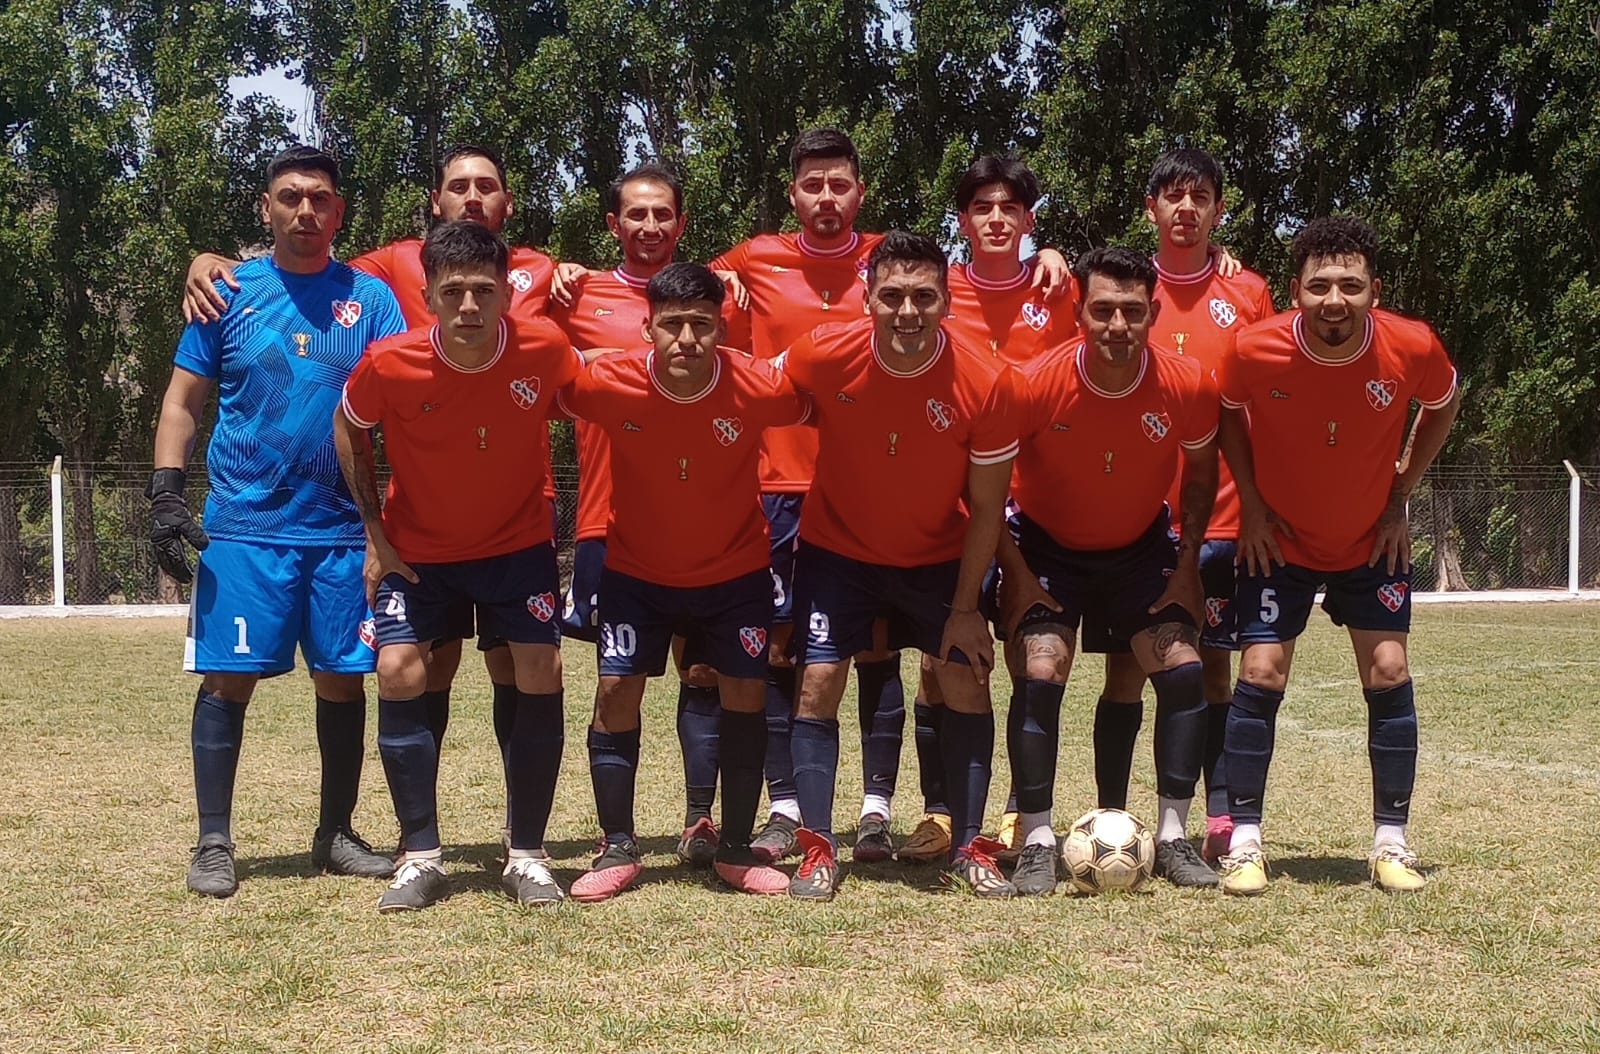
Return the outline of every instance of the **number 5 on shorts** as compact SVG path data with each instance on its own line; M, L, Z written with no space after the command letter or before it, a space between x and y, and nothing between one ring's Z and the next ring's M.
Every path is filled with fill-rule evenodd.
M1261 591L1260 599L1261 605L1259 616L1262 623L1271 624L1276 622L1280 614L1280 608L1276 598L1276 589L1268 588Z

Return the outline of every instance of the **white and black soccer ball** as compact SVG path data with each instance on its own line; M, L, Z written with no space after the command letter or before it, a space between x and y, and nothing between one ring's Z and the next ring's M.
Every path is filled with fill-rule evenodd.
M1150 877L1154 866L1155 852L1154 838L1144 824L1128 812L1114 809L1095 809L1085 814L1071 825L1063 842L1062 855L1068 878L1074 888L1081 893L1092 894L1115 890L1134 891Z

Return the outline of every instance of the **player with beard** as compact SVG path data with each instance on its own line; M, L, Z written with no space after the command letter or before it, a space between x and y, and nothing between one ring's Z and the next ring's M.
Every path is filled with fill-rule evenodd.
M761 234L711 261L712 268L730 276L737 296L747 300L751 316L751 346L756 357L772 358L819 325L855 319L863 312L868 258L883 236L856 231L855 222L866 193L855 146L846 134L835 129L812 129L799 134L791 151L790 198L801 230L794 234ZM789 657L793 628L793 570L801 506L812 479L818 442L812 429L769 430L764 443L763 502L769 521L776 611L770 650L767 773L771 815L752 846L758 854L775 861L793 851L800 815L788 738L795 708L795 670ZM856 658L865 791L853 859L863 862L886 860L894 853L888 826L900 757L904 720L904 698L899 656L883 649L881 626L865 652ZM1047 299L1067 287L1071 274L1059 254L1048 250L1037 259L1032 279Z
M1227 268L1228 261L1211 252L1211 235L1226 209L1222 168L1211 155L1195 148L1164 153L1154 164L1147 186L1146 215L1158 231L1156 302L1162 305L1150 331L1151 342L1194 359L1214 374L1236 332L1275 313L1267 281L1253 271ZM1208 703L1204 767L1207 825L1203 856L1213 862L1226 852L1231 831L1222 748L1233 683L1235 562L1240 502L1225 463L1220 469L1217 498L1200 553L1200 571L1205 593L1201 622L1200 651ZM1099 807L1125 808L1135 742L1142 722L1144 673L1124 640L1112 639L1085 625L1086 651L1107 651L1106 687L1096 708L1094 728L1095 768ZM1175 527L1183 523L1179 479L1168 496Z
M430 212L434 221L475 220L499 235L517 207L506 180L503 162L497 153L481 145L461 144L448 149L440 159L435 187L430 194ZM434 320L424 292L427 282L422 263L423 239L406 237L355 258L350 265L383 280L395 292L409 328L430 325ZM449 720L451 685L460 660L462 639L472 634L475 625L471 608L454 611L442 638L429 652L426 703L437 744L441 748ZM545 313L557 267L548 256L529 247L510 249L507 314L530 320ZM213 254L200 254L191 264L187 276L183 308L186 321L205 322L216 318L218 296L213 283L219 280L231 287L238 262ZM479 641L493 686L494 729L503 755L516 711L516 687L510 652L488 637ZM546 435L543 442L547 501L557 498L549 465L549 443ZM570 276L584 273L578 264L562 264L559 271Z
M687 224L681 183L676 174L657 164L644 164L622 175L608 190L607 226L622 248L623 262L611 272L586 272L578 282L557 282L549 314L579 350L634 347L650 318L647 284L672 261ZM674 653L680 664L677 728L685 766L686 816L677 854L688 864L711 866L720 835L711 817L718 776L718 731L721 719L717 672L703 663L682 667L682 640L675 640ZM600 577L606 561L608 524L612 509L610 440L602 426L580 418L574 421L579 472L576 544L571 584L565 602L563 634L591 642L598 641ZM724 346L748 348L748 322L729 296L723 300Z
M1410 541L1407 500L1445 443L1461 402L1455 370L1431 326L1379 309L1378 238L1370 226L1351 218L1322 218L1307 224L1290 245L1295 274L1289 293L1296 308L1241 331L1221 364L1222 446L1236 480L1241 510L1239 546L1242 569L1236 598L1241 661L1223 749L1233 830L1221 874L1224 893L1259 894L1268 886L1262 839L1263 801L1276 724L1295 650L1320 589L1329 618L1348 629L1367 706L1375 833L1370 863L1373 881L1387 891L1413 891L1426 884L1406 832L1416 772L1419 727L1407 654L1411 604ZM1412 400L1420 405L1407 463L1398 468Z

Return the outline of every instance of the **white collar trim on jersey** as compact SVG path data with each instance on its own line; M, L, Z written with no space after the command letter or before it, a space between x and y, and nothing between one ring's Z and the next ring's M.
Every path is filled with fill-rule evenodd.
M945 350L947 339L944 331L941 327L937 334L937 344L934 352L924 364L909 372L893 369L880 352L875 332L872 338L871 346L874 359L884 372L895 378L909 378L919 376L931 370L938 361Z
M835 249L826 249L814 246L807 239L803 229L797 236L796 243L798 248L804 255L821 258L835 258L850 255L858 250L861 239L860 232L852 231L850 238L842 247Z
M1105 398L1116 399L1128 396L1140 386L1146 374L1150 361L1150 352L1147 346L1141 357L1139 371L1133 382L1126 388L1120 391L1112 391L1096 385L1090 376L1087 366L1087 341L1081 341L1076 349L1075 358L1080 377L1084 384L1095 394Z
M496 365L503 355L507 345L508 331L506 322L503 318L499 324L499 330L496 351L488 361L476 367L465 367L451 360L445 353L442 347L439 325L435 323L430 332L430 341L438 358L453 370L466 374L472 374L484 372Z
M613 270L612 276L620 283L631 288L642 290L648 286L649 279L638 277L627 272L620 266Z
M1198 284L1210 279L1216 270L1216 260L1214 256L1208 255L1206 265L1198 271L1186 274L1175 273L1163 268L1154 256L1150 258L1157 271L1159 279L1165 283L1175 285L1185 285Z
M694 403L705 397L715 389L720 379L722 363L722 357L719 351L713 351L714 359L713 373L711 380L704 389L692 396L686 397L679 396L670 391L661 384L654 371L654 364L657 355L653 349L647 356L647 372L654 388L664 396L675 403L684 404Z
M983 279L975 271L970 263L962 265L963 272L968 282L975 288L987 291L1007 291L1019 288L1032 281L1033 271L1031 263L1022 263L1020 273L1013 279L997 282Z
M1361 347L1356 354L1346 359L1332 360L1317 355L1310 346L1305 336L1303 314L1297 313L1293 322L1293 330L1296 343L1300 351L1313 362L1319 365L1336 367L1350 364L1361 359L1372 346L1375 333L1375 321L1370 312L1367 317Z

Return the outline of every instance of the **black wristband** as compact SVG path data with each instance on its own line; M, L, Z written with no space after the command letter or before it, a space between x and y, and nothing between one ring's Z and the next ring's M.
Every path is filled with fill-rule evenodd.
M145 492L145 497L152 500L160 494L175 494L181 497L184 493L186 484L186 471L180 468L158 468L153 471Z

